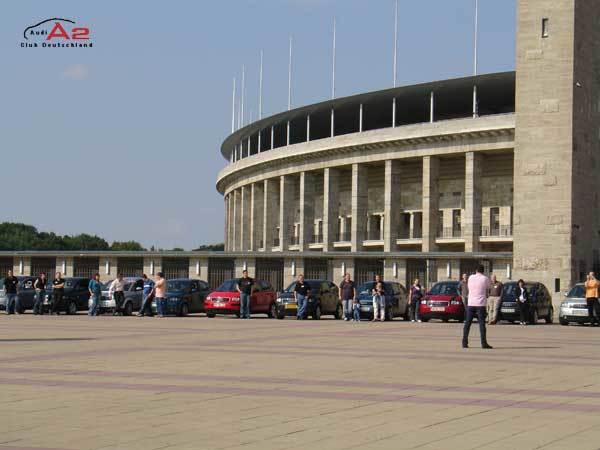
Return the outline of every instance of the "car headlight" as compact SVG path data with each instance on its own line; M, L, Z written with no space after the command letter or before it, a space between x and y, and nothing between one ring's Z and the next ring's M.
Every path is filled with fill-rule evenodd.
M453 300L449 303L452 305L462 305L462 301L457 300Z
M177 302L181 300L181 299L177 297L173 297L168 300L172 301Z

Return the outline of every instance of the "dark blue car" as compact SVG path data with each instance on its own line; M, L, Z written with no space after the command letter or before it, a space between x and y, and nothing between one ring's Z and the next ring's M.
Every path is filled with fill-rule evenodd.
M207 282L201 280L189 279L172 279L167 281L166 303L164 314L174 316L186 316L187 314L204 312L204 301L210 290ZM155 299L152 303L153 314L157 312Z

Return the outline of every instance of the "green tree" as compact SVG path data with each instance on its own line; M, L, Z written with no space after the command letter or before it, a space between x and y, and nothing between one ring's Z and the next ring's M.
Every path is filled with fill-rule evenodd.
M146 251L140 243L133 241L123 241L125 242L114 241L111 246L110 249L114 251Z
M224 251L224 243L218 243L216 244L207 244L201 245L196 249L193 251Z
M64 236L63 240L66 250L71 250L75 251L79 250L86 251L98 251L109 250L109 245L107 241L97 236L93 236L86 234L80 234L73 236Z

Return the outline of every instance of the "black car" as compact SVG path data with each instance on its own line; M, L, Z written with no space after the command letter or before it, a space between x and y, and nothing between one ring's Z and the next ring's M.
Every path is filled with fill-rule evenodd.
M202 280L188 279L183 278L181 279L172 279L167 281L166 304L164 314L168 315L185 316L190 313L196 313L205 312L204 302L210 290L207 282ZM153 313L156 313L156 301L152 301L152 307Z
M337 319L341 319L343 315L343 307L339 297L338 287L332 282L327 280L311 279L305 281L310 287L310 295L308 299L306 315L316 320L320 319L322 315L332 315ZM292 282L284 291L277 294L276 309L275 314L278 319L283 319L287 316L297 316L297 303L294 297L294 289L297 282Z
M546 323L551 324L553 320L554 311L552 303L552 298L546 286L538 282L526 282L525 287L529 293L530 298L528 302L529 306L527 322L537 324L540 319L544 319ZM518 286L517 282L509 282L504 284L503 290L500 303L498 320L504 320L513 323L520 320L519 310L517 303L517 290Z
M17 312L21 314L28 310L32 310L35 300L35 292L33 285L37 277L31 276L17 276L19 282L18 287L19 309ZM0 291L0 310L6 310L6 298L3 289L3 282ZM46 292L50 292L52 287L52 283L49 283L46 288Z
M385 320L392 320L396 317L402 317L407 321L409 317L408 292L402 284L395 282L382 282L386 299L386 307ZM361 318L373 319L374 315L373 298L373 290L375 286L375 280L361 284L357 289L358 298L360 305L360 312Z
M90 297L88 288L90 280L89 278L81 277L66 277L63 297L58 307L58 312L65 312L66 314L73 315L80 311L88 311L89 297ZM44 302L44 308L45 312L49 312L53 306L52 288L51 287L46 290L46 298Z

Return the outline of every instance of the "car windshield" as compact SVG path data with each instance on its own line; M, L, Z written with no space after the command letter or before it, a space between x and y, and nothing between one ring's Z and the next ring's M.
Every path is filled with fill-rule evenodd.
M370 282L367 282L360 285L357 290L359 294L366 294L371 295L375 285L374 281ZM388 292L389 288L390 287L384 284L384 292Z
M430 291L430 294L435 295L458 295L458 283L436 283Z
M175 280L173 281L168 281L167 284L167 290L170 291L180 291L187 290L189 286L189 282L185 281L179 281Z
M289 293L294 292L295 287L296 283L297 282L292 282L283 292Z
M581 285L576 285L571 289L567 295L567 297L578 298L584 298L585 296L584 291L584 287Z
M3 289L4 285L4 278L0 278L0 290Z
M503 285L502 298L505 299L512 299L516 298L516 294L518 286L518 283L508 283ZM527 283L525 283L525 287L531 295L532 292L533 294L533 284Z
M219 286L216 290L218 292L237 292L237 281L236 279L232 279L226 281Z

